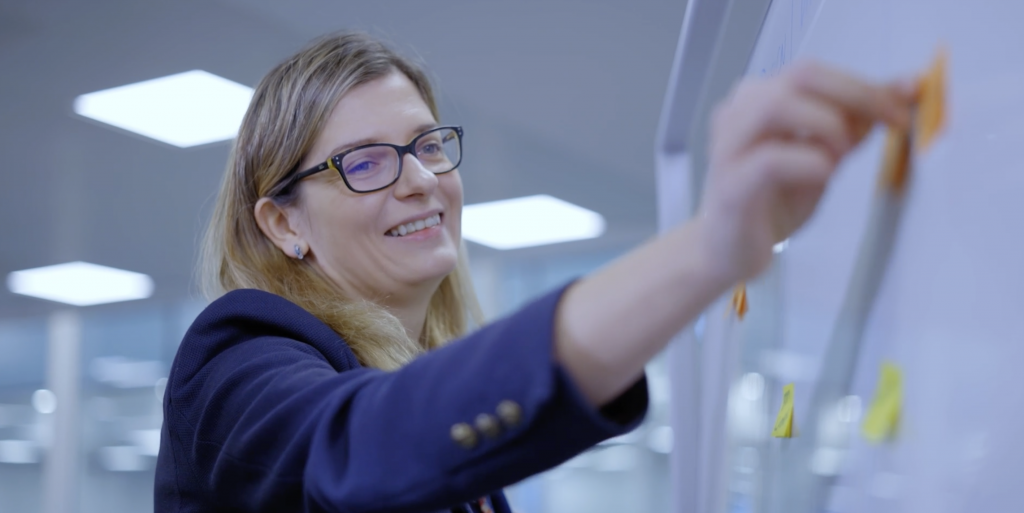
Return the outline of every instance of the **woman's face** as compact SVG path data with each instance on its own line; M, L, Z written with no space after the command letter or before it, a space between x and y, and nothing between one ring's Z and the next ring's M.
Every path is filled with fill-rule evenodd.
M427 171L413 155L403 156L401 177L392 186L375 192L355 193L348 188L336 171L328 170L301 181L298 230L309 249L307 256L344 290L369 300L388 302L426 291L431 293L456 266L461 234L462 185L458 170L439 175ZM300 169L312 167L349 148L377 142L405 145L418 135L437 124L429 108L412 82L398 71L354 88L341 98ZM440 215L440 224L401 236L391 235L399 226L426 220L436 215Z

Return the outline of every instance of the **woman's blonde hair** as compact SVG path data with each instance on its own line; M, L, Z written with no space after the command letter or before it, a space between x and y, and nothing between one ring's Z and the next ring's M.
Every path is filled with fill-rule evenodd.
M284 206L299 201L298 188L278 195L282 179L295 169L313 145L339 99L353 88L397 71L411 79L436 119L440 117L428 78L418 66L365 33L334 34L319 39L273 69L256 87L230 156L213 215L202 244L198 277L204 294L211 300L232 289L253 288L277 294L303 307L341 335L364 365L388 370L398 368L425 350L436 348L465 333L470 318L479 323L479 311L469 278L464 248L460 248L458 266L441 283L431 299L420 340L412 341L399 321L384 308L368 301L348 298L312 264L286 256L260 230L254 216L255 203L264 196Z

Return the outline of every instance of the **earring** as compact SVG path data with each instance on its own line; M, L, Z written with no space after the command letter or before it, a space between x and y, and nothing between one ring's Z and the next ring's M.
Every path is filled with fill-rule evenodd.
M299 245L295 243L294 247L294 251L296 256L300 261L304 258L304 254Z

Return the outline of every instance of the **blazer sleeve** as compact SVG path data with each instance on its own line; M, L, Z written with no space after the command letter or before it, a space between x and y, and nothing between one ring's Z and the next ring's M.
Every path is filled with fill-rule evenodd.
M191 447L175 462L213 493L224 507L265 510L276 505L293 507L297 493L308 511L368 512L414 512L444 508L494 491L563 462L600 441L634 429L641 421L648 403L646 377L600 411L589 406L563 368L553 359L553 319L563 289L535 301L516 313L391 372L362 368L339 372L308 344L280 336L260 336L232 345L205 363L201 370L171 393L166 412L182 427L172 434L180 447ZM481 414L500 420L484 432L474 427Z

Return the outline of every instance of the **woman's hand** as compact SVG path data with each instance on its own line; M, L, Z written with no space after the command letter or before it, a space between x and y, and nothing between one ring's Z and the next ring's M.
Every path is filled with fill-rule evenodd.
M644 366L669 340L734 283L751 278L763 270L771 260L773 244L786 238L810 217L838 163L880 121L904 128L909 124L912 95L909 85L872 85L824 66L807 63L792 67L775 78L743 81L715 113L712 127L710 168L698 217L635 250L604 269L575 283L564 295L556 316L555 355L593 405L606 404L642 375Z
M772 260L772 245L785 239L806 222L814 210L840 160L860 142L878 121L903 128L909 125L913 93L910 84L873 85L823 65L805 62L794 65L772 79L744 79L714 113L711 127L710 166L697 222L707 251L707 261L714 264L713 272L727 284L749 279L763 271Z

